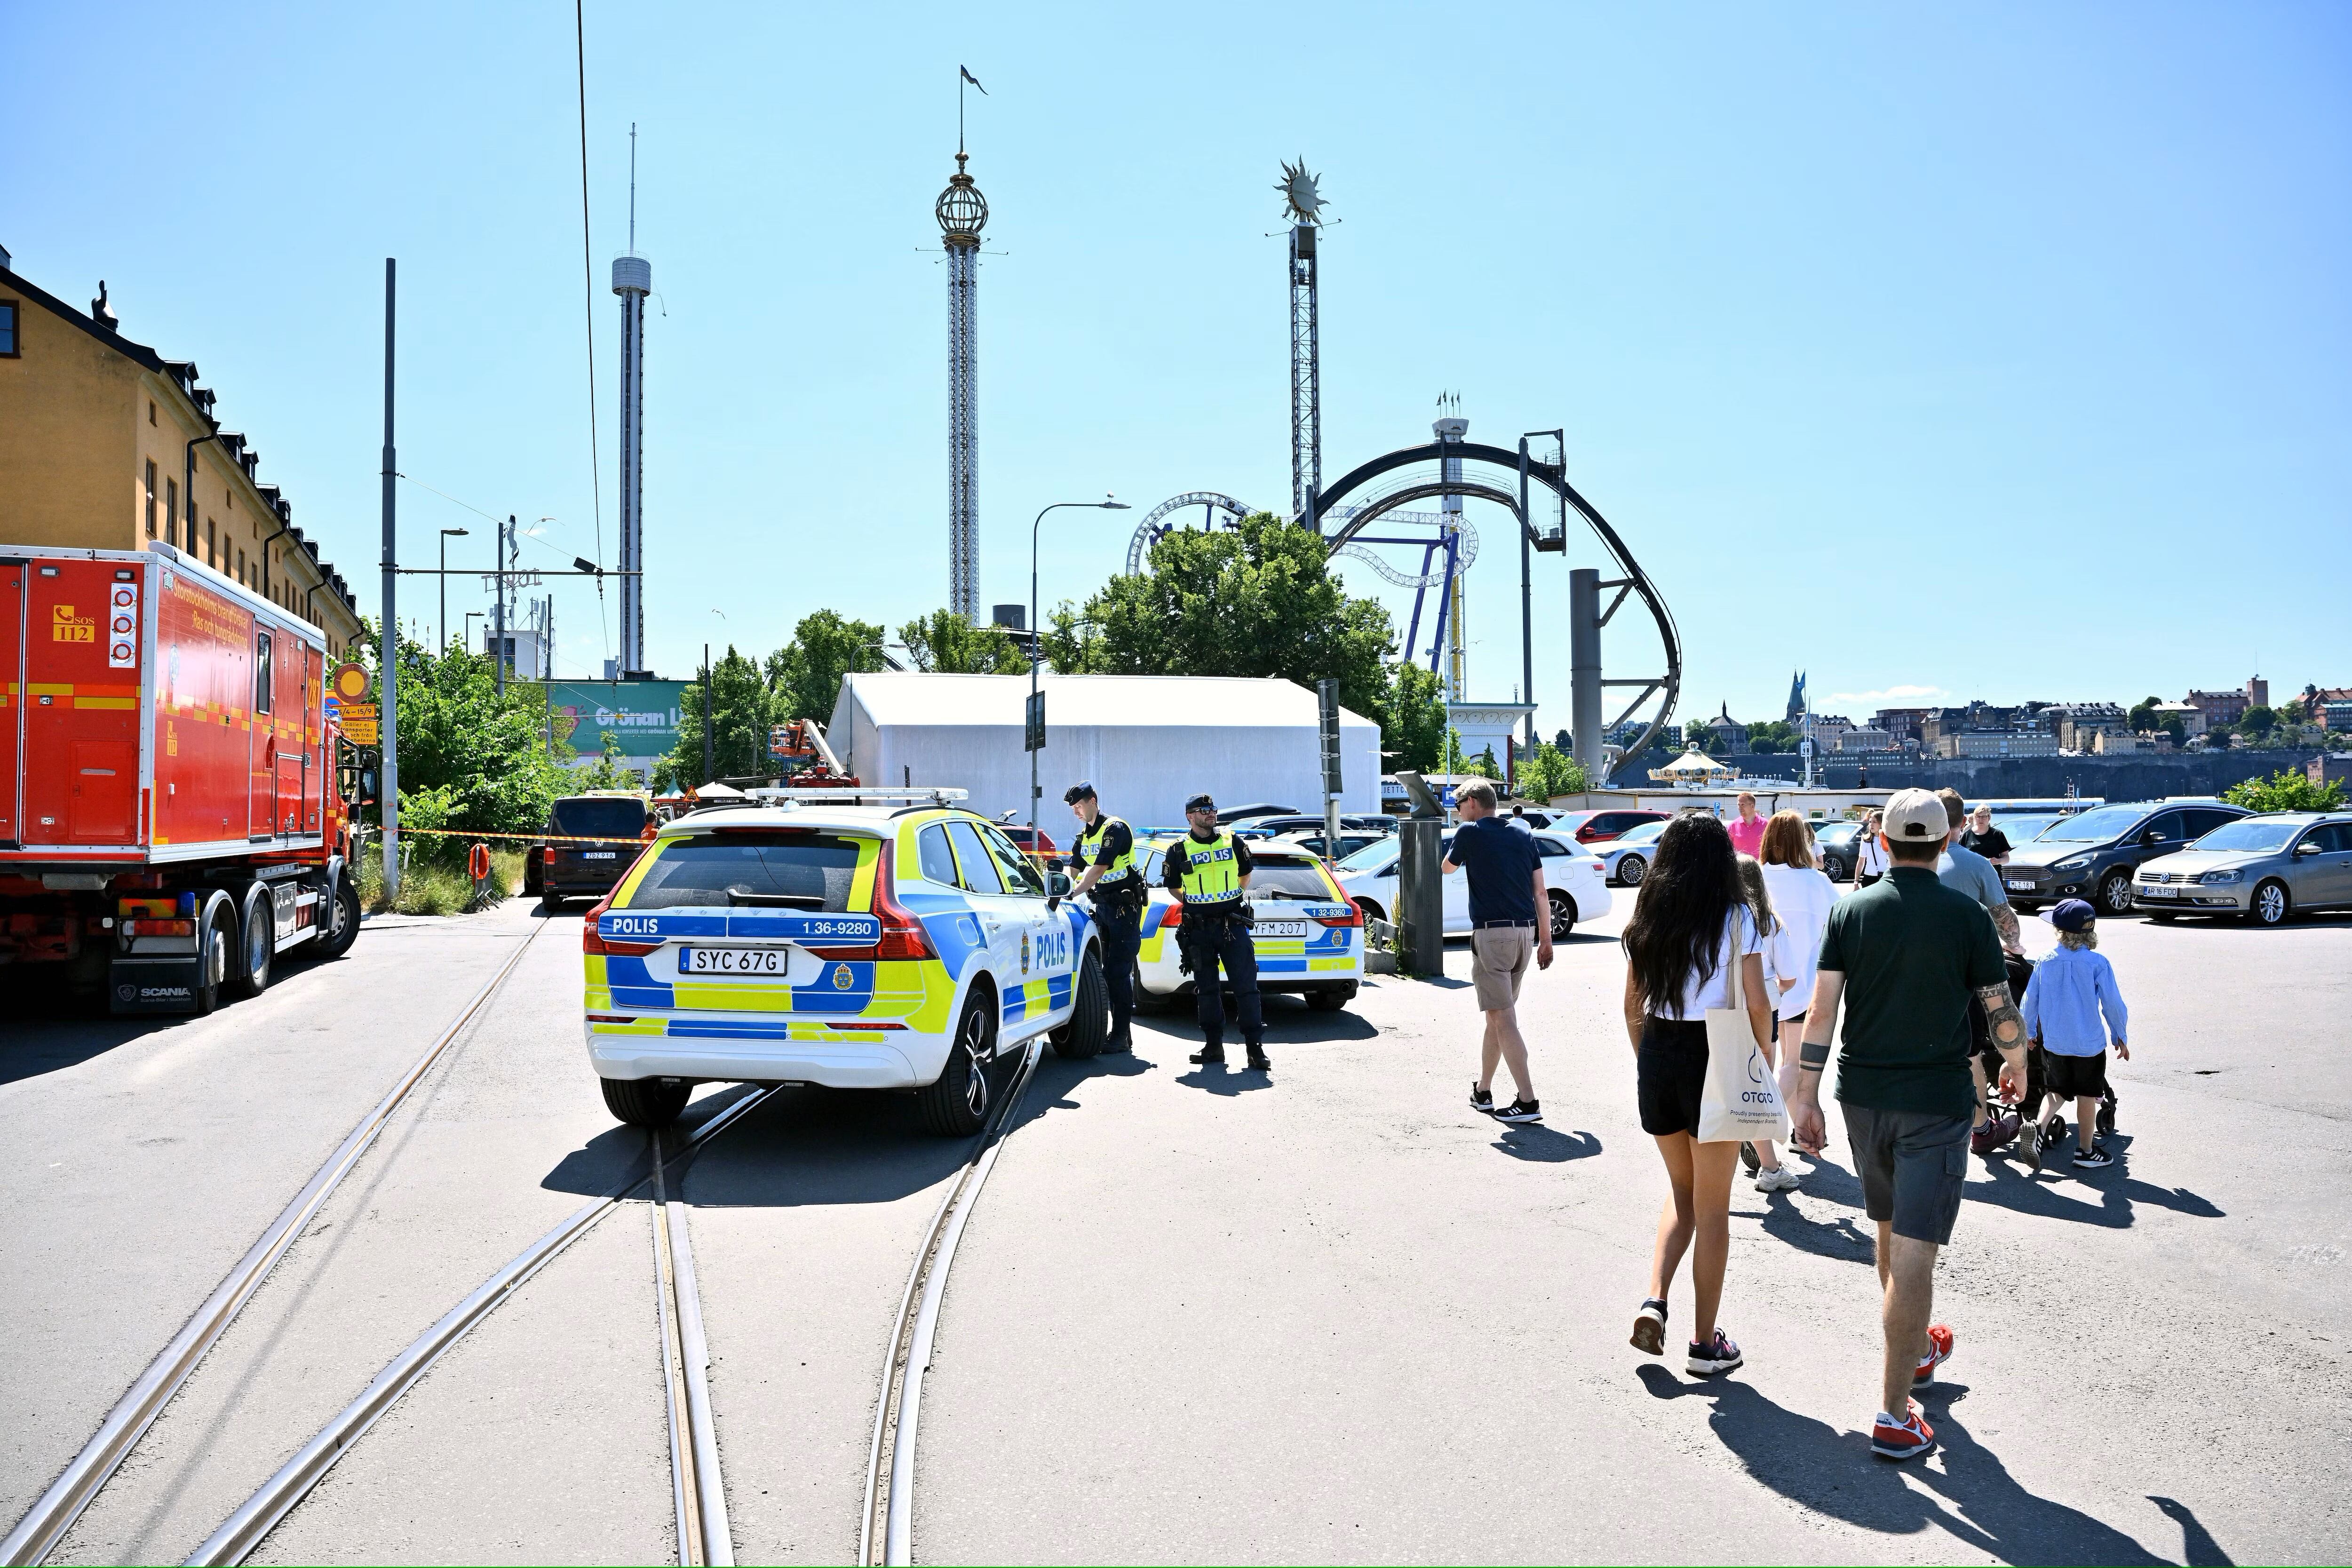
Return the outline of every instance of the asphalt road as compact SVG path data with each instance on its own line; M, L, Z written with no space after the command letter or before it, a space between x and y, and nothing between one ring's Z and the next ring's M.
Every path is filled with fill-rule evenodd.
M1509 1130L1467 1109L1477 1022L1465 982L1377 984L1338 1016L1272 1002L1274 1079L1189 1067L1184 1020L1146 1018L1135 1057L1044 1065L956 1259L925 1398L914 1535L918 1561L1351 1560L2340 1562L2352 1552L2334 1421L2352 1386L2342 1314L2352 1108L2352 921L2301 921L2283 931L2115 921L2102 935L2135 1013L2116 1167L2079 1178L1978 1163L1937 1290L1961 1350L1927 1406L1944 1451L1900 1469L1870 1459L1863 1435L1875 1402L1875 1295L1857 1187L1833 1145L1794 1195L1737 1191L1725 1322L1749 1357L1742 1373L1705 1384L1625 1344L1664 1179L1633 1112L1632 1058L1615 1017L1618 916L1580 931L1524 1004L1547 1124ZM68 1539L59 1561L152 1561L182 1557L417 1332L552 1224L636 1168L644 1137L611 1124L580 1057L575 925L516 905L467 920L370 922L349 958L289 968L268 994L200 1021L10 1018L0 1047L0 1220L12 1352L0 1360L0 1508L20 1512L300 1183L518 942L541 931L490 1008L460 1037ZM701 1153L684 1182L713 1358L710 1374L738 1560L838 1562L851 1557L885 1344L913 1251L962 1151L920 1134L901 1100L792 1090L760 1107ZM359 1442L258 1554L278 1562L642 1562L675 1555L647 1208L626 1205L520 1290Z

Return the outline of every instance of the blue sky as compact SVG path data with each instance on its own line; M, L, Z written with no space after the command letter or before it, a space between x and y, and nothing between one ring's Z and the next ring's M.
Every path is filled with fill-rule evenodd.
M2176 697L2190 686L2352 684L2352 11L2307 5L1494 8L1466 22L1424 7L625 7L590 0L585 7L604 553L613 552L616 303L604 279L625 239L628 125L641 126L639 245L656 269L647 396L648 647L657 671L684 675L707 637L764 650L820 605L895 625L945 601L945 284L930 205L952 166L959 60L990 89L969 101L972 168L994 211L981 284L982 600L1026 597L1026 527L1039 505L1116 492L1139 510L1048 517L1043 596L1081 597L1118 566L1141 508L1194 488L1279 507L1289 493L1278 161L1305 154L1332 205L1322 293L1326 476L1425 436L1437 393L1459 388L1475 439L1564 425L1572 479L1622 530L1674 605L1688 648L1685 711L1775 715L1800 665L1825 711L1910 700ZM126 334L199 363L227 419L374 608L383 258L402 265L401 467L472 506L545 523L541 565L594 552L572 9L567 6L69 6L15 5L0 76L11 131L0 235L26 277L77 302L106 277ZM1470 582L1473 695L1505 698L1518 679L1516 552L1498 512ZM1546 730L1566 723L1565 569L1538 560L1537 680ZM487 562L488 522L412 485L402 495L403 554L425 564L442 526ZM593 588L559 586L560 671L593 671L611 644ZM1612 627L1612 673L1649 673L1654 645Z

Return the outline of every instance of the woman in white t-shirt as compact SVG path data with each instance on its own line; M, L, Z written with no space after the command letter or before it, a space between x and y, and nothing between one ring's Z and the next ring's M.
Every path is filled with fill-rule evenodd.
M1874 809L1867 814L1861 834L1857 835L1857 855L1855 868L1855 883L1857 889L1870 886L1885 876L1889 868L1887 853L1879 842L1883 823L1882 812Z
M1696 813L1678 817L1661 833L1622 941L1628 961L1623 1015L1636 1059L1642 1125L1654 1138L1672 1188L1658 1223L1647 1297L1637 1313L1631 1342L1647 1354L1664 1352L1668 1289L1686 1251L1693 1257L1694 1335L1687 1345L1686 1370L1700 1376L1727 1372L1742 1365L1742 1351L1717 1324L1728 1248L1728 1206L1738 1144L1696 1141L1708 1057L1705 1016L1709 1009L1744 1007L1759 1046L1769 1040L1770 1006L1764 985L1759 927L1742 894L1736 854L1722 822Z
M1837 895L1834 886L1815 866L1812 835L1801 814L1781 810L1768 824L1761 848L1760 875L1775 924L1768 943L1767 960L1773 980L1768 990L1776 1003L1777 1041L1767 1059L1776 1059L1784 1103L1797 1074L1795 1043L1800 1040L1814 985L1823 933ZM1770 1144L1759 1144L1756 1186L1765 1192L1790 1190L1800 1184L1796 1173L1778 1163Z

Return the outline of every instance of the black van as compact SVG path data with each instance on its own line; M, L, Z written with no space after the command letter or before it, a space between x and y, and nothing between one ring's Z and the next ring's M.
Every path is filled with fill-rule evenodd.
M539 893L543 909L555 912L571 898L602 898L614 887L644 848L646 828L656 821L646 799L628 793L604 793L561 798L552 804L547 826L548 841L534 849L525 890Z

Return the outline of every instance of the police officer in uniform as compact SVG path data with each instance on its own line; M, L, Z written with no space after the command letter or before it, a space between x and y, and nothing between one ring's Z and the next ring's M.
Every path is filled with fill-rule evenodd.
M1202 793L1186 803L1189 833L1166 851L1164 882L1184 907L1178 940L1197 993L1196 1015L1204 1033L1204 1050L1190 1058L1195 1064L1223 1064L1223 1023L1219 963L1234 988L1250 1069L1270 1072L1271 1064L1263 1047L1263 1024L1251 928L1253 918L1242 897L1253 870L1247 845L1220 827L1213 797Z
M1082 781L1066 791L1065 798L1081 823L1067 865L1076 880L1069 896L1092 894L1094 917L1101 936L1104 974L1111 1012L1111 1032L1104 1050L1115 1053L1131 1051L1132 987L1145 900L1144 880L1134 856L1132 829L1121 819L1102 814L1094 785Z

